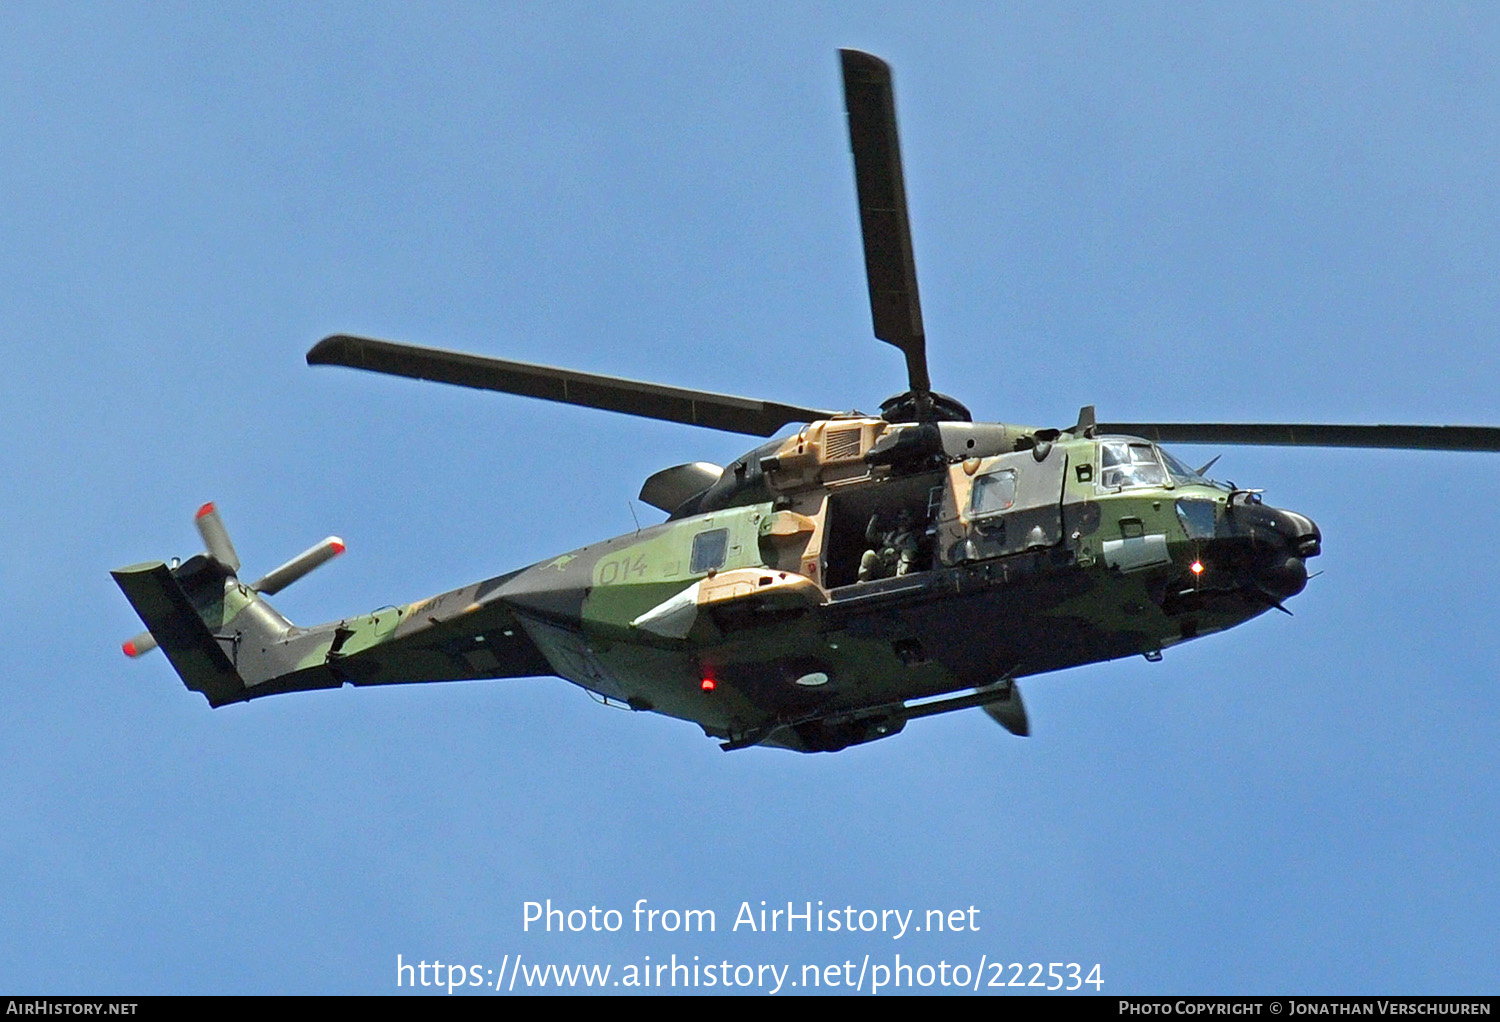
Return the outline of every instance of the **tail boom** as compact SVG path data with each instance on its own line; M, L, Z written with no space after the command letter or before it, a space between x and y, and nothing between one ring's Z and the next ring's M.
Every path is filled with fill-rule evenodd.
M297 628L273 609L255 587L242 584L211 556L198 556L173 569L158 560L113 571L114 578L188 688L202 693L214 708L273 694L357 685L473 680L555 674L554 668L531 641L521 620L495 592L509 576L503 576L401 607L394 606L310 628Z

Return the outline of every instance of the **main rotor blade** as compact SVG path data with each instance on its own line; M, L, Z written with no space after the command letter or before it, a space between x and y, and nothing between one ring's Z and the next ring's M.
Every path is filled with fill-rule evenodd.
M1500 428L1472 426L1273 424L1143 423L1099 423L1095 429L1098 434L1120 434L1141 437L1163 443L1233 445L1292 446L1500 452Z
M756 436L770 436L787 424L830 418L837 413L733 396L693 390L395 342L335 334L317 343L306 355L308 365L336 365L508 393Z
M887 63L868 53L844 48L841 52L846 105L860 210L867 275L875 337L900 349L906 357L911 391L930 391L925 344L895 113L891 71Z

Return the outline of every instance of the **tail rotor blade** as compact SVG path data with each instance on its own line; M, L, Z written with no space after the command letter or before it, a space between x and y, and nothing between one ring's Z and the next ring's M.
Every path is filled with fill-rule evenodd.
M158 647L157 641L150 631L144 631L122 643L122 650L126 656L133 658L139 657Z
M240 569L240 561L214 503L210 502L205 504L196 512L195 523L204 542L206 551L217 562L232 573Z
M271 571L250 586L252 590L267 595L274 595L331 559L343 553L346 548L344 543L338 536L331 536Z

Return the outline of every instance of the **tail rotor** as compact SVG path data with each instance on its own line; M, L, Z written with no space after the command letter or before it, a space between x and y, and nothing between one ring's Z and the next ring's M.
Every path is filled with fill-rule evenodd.
M330 536L262 576L245 588L252 592L270 596L280 592L316 568L346 551L346 546L340 537ZM205 545L205 555L230 576L236 575L242 565L215 503L209 502L201 506L195 514L195 524ZM158 647L158 642L149 630L140 633L122 643L122 650L127 657L136 658Z

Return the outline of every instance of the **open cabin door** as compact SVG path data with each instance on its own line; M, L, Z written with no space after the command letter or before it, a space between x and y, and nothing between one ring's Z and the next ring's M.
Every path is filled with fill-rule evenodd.
M945 566L1056 546L1063 540L1062 504L1067 458L1065 451L1048 445L1046 456L1039 461L1031 450L973 460L950 466L937 529L939 561Z

